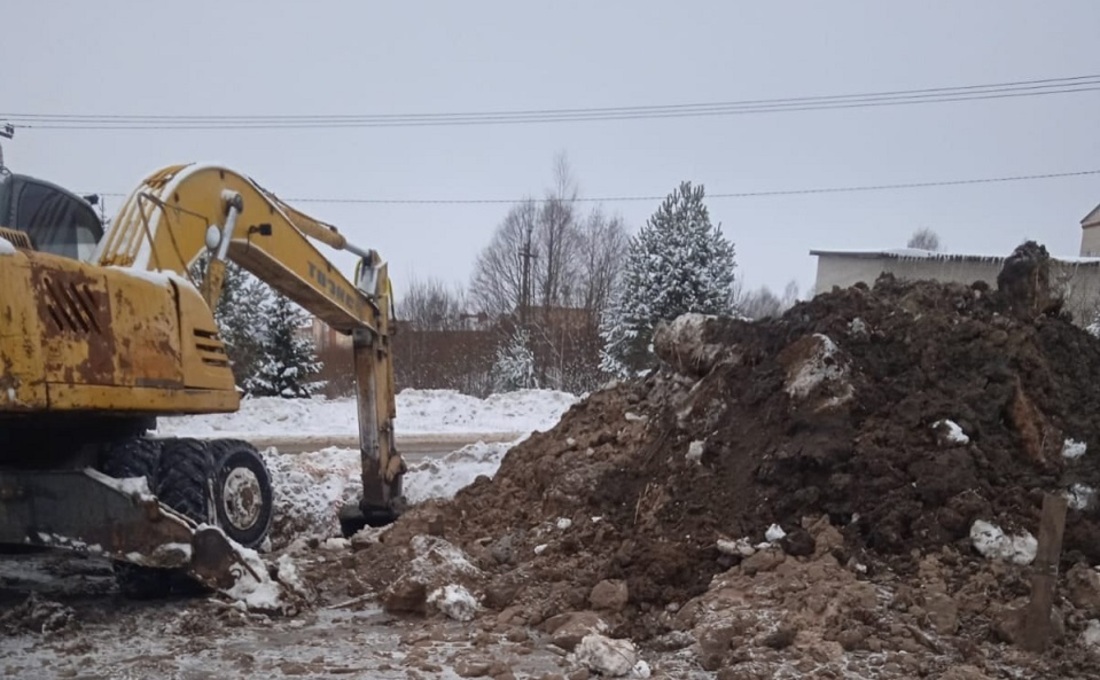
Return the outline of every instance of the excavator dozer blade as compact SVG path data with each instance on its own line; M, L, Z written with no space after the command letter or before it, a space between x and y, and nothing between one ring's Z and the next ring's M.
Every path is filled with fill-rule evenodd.
M43 546L93 554L145 567L182 570L210 589L228 590L247 572L257 581L263 581L267 575L256 573L237 545L231 542L219 528L199 525L160 503L148 491L143 479L116 479L90 469L80 471L0 471L0 543Z

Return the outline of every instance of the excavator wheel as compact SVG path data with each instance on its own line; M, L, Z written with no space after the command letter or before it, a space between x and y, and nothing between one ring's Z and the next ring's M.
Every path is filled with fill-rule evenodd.
M137 437L110 444L105 447L101 454L99 469L110 477L121 478L145 477L152 493L154 475L156 471L161 449L159 440Z
M198 523L211 523L208 481L212 476L212 452L205 441L188 438L174 438L166 441L157 466L154 492L161 502Z
M248 548L257 548L267 536L274 513L274 495L269 473L255 446L242 440L225 439L212 441L210 446L214 461L213 488L214 509L217 517L217 523L230 538Z

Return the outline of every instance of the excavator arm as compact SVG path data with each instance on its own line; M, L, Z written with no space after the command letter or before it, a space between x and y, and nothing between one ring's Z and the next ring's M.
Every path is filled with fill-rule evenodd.
M406 467L395 447L393 425L396 414L391 341L392 297L387 267L375 251L353 247L337 229L294 209L249 178L221 166L174 165L151 174L127 198L91 258L100 265L168 272L187 278L204 251L210 255L204 279L197 284L212 311L220 295L227 260L236 263L337 330L352 335L354 368L356 380L364 496L356 508L345 508L340 517L347 534L367 523L380 524L392 521L402 508L401 479ZM352 281L348 279L314 246L314 241L360 256Z

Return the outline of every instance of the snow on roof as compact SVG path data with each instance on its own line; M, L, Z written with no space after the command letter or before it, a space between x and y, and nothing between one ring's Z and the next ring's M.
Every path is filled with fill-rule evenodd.
M810 256L835 256L874 259L958 261L969 262L1003 262L1008 255L946 253L913 248L898 248L894 249L866 250L810 250ZM1082 265L1100 265L1100 257L1057 256L1051 258L1059 262Z

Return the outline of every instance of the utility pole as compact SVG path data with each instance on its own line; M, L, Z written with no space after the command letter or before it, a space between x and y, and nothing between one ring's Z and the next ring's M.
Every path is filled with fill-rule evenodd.
M523 261L522 270L522 276L520 296L520 327L527 328L529 311L531 290L530 277L531 271L531 260L538 257L531 249L531 233L528 229L524 245L519 254Z
M7 139L11 139L14 137L15 127L9 123L4 123L0 128L0 137ZM0 169L4 166L2 145L0 147Z

